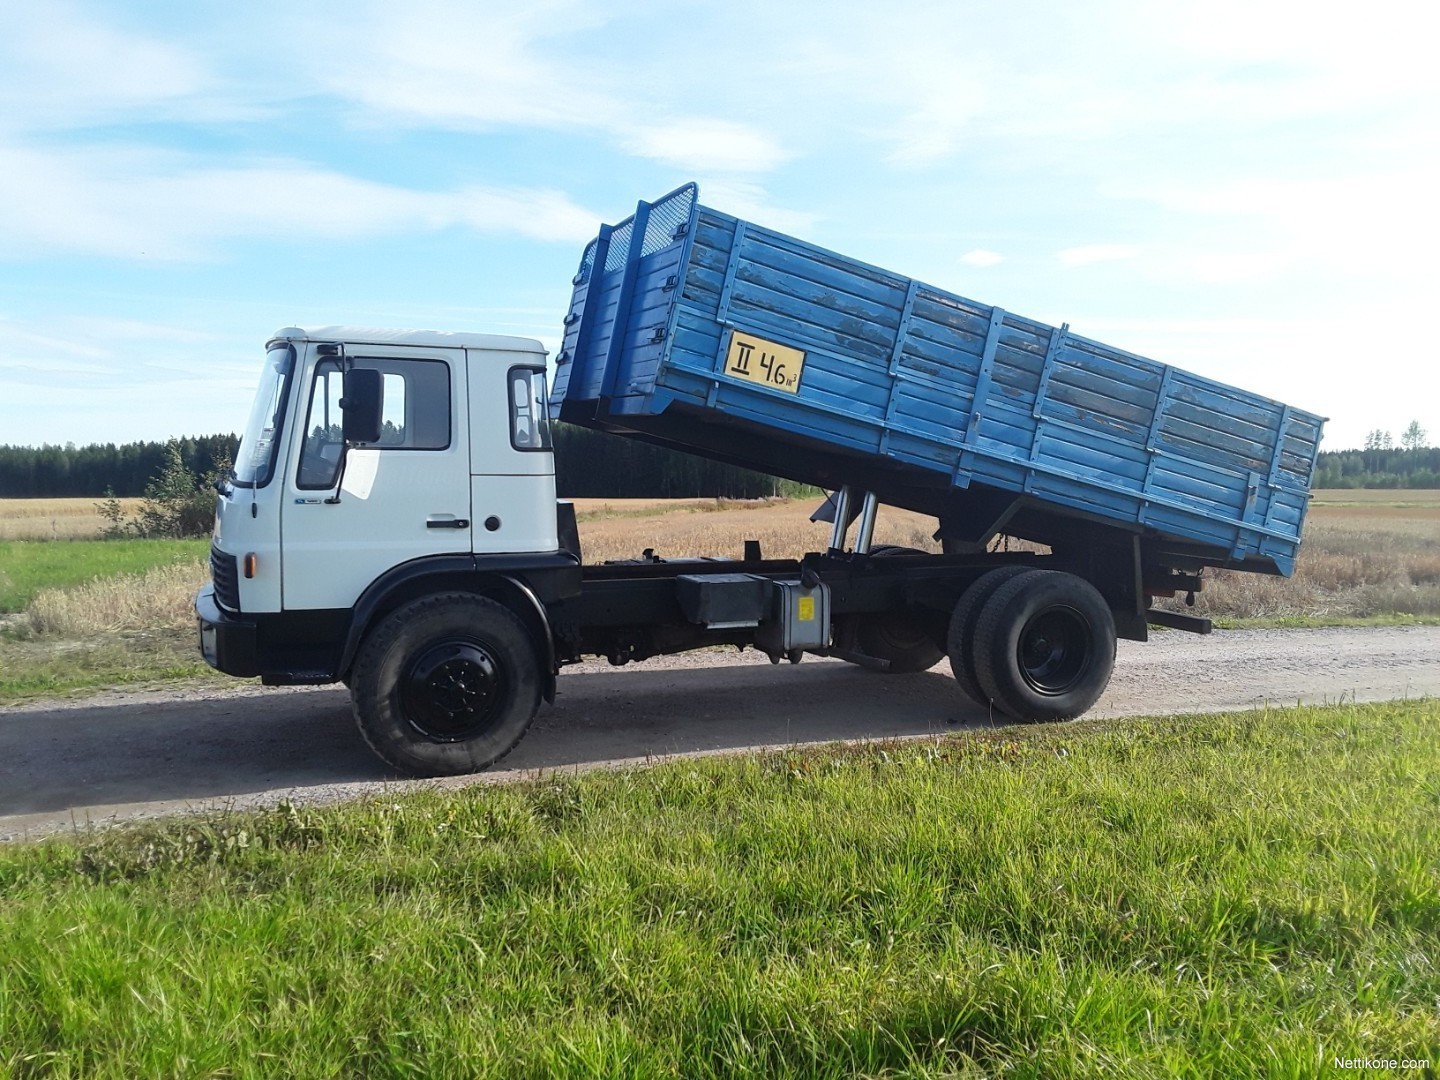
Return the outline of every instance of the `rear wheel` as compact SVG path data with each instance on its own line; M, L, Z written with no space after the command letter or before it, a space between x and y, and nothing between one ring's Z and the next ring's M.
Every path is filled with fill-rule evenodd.
M936 631L928 625L922 614L898 611L861 616L856 626L856 643L865 655L889 662L885 674L911 674L929 670L943 658L944 652L936 642Z
M359 731L378 756L397 769L418 776L462 775L488 767L510 752L528 728L539 706L542 676L530 636L517 616L499 602L466 593L444 593L418 599L390 614L372 630L358 654L352 678L352 704Z
M855 641L862 653L889 662L885 674L910 674L926 671L938 664L945 654L938 642L941 628L924 611L892 611L858 616L855 626ZM873 558L921 555L928 553L916 549L892 545L875 545L869 553Z
M1019 566L1007 566L988 571L979 578L964 592L951 615L946 650L954 677L963 691L977 704L988 705L989 701L976 676L974 650L975 632L981 609L1000 586L1023 574L1040 572L1031 568Z
M1039 571L1012 578L996 589L982 607L976 623L973 645L976 676L985 699L1013 718L1024 721L1052 721L1072 718L1085 712L1103 693L1113 669L1116 642L1113 616L1103 597L1091 584L1069 573Z

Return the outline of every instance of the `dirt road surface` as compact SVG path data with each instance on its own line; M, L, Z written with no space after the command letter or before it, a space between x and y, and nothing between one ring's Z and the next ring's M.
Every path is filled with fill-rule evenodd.
M20 839L85 825L192 810L270 805L282 798L309 803L407 788L419 783L474 783L475 778L423 782L399 780L372 756L354 728L344 688L268 689L237 683L235 687L191 686L146 692L112 692L81 700L0 709L0 839ZM709 651L613 669L600 662L566 670L555 707L544 707L525 740L484 782L667 756L863 739L922 736L990 725L986 712L964 698L944 665L921 675L889 677L860 670L839 661L809 658L799 665L772 667L762 655ZM1113 682L1090 716L1115 718L1353 700L1440 697L1440 627L1221 631L1203 639L1182 633L1157 634L1148 644L1121 642Z

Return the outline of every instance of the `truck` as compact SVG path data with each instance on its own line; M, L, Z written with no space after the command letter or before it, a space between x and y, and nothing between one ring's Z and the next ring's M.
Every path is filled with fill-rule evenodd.
M390 767L415 775L462 774L490 767L517 745L566 666L595 655L617 665L714 645L759 649L775 663L829 655L889 676L925 672L946 658L960 691L996 715L1023 722L1071 719L1092 707L1110 680L1117 638L1144 641L1151 625L1205 634L1209 621L1154 603L1163 596L1193 598L1210 566L1286 576L1294 570L1324 418L825 250L701 205L691 183L600 229L581 257L552 378L539 341L487 334L291 326L272 335L232 475L219 488L209 584L195 598L201 654L217 670L271 685L345 683L361 736ZM556 421L603 430L810 484L829 493L816 517L831 524L827 548L796 558L770 558L754 540L725 558L657 555L586 564L572 503L557 498L551 428ZM937 552L874 545L876 515L888 505L933 518Z

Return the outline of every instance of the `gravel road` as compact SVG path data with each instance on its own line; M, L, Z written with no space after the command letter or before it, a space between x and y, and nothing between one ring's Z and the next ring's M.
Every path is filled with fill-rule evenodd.
M199 809L269 805L282 798L313 802L428 784L474 783L475 778L418 782L397 779L372 757L353 727L347 691L332 688L268 689L238 683L234 687L186 686L157 691L100 694L87 699L0 709L0 840L33 837L74 826ZM601 661L566 670L555 707L543 707L528 736L486 783L551 770L610 765L665 756L855 739L918 736L989 725L987 714L962 696L944 664L925 674L888 678L833 660L808 658L798 666L773 667L759 654L707 651L612 670ZM1121 642L1114 678L1090 716L1121 717L1308 703L1440 696L1440 627L1219 631L1208 637L1163 632L1146 644Z

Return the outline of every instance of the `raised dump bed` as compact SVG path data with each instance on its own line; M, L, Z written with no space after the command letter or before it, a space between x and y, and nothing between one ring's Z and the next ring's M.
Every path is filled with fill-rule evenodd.
M935 515L958 551L1001 530L1054 545L1073 531L1107 526L1139 536L1147 563L1172 566L1225 565L1287 575L1293 570L1324 418L851 259L699 205L693 183L649 204L588 244L577 275L552 397L552 413L565 421L623 433L807 483L872 490L882 502Z

